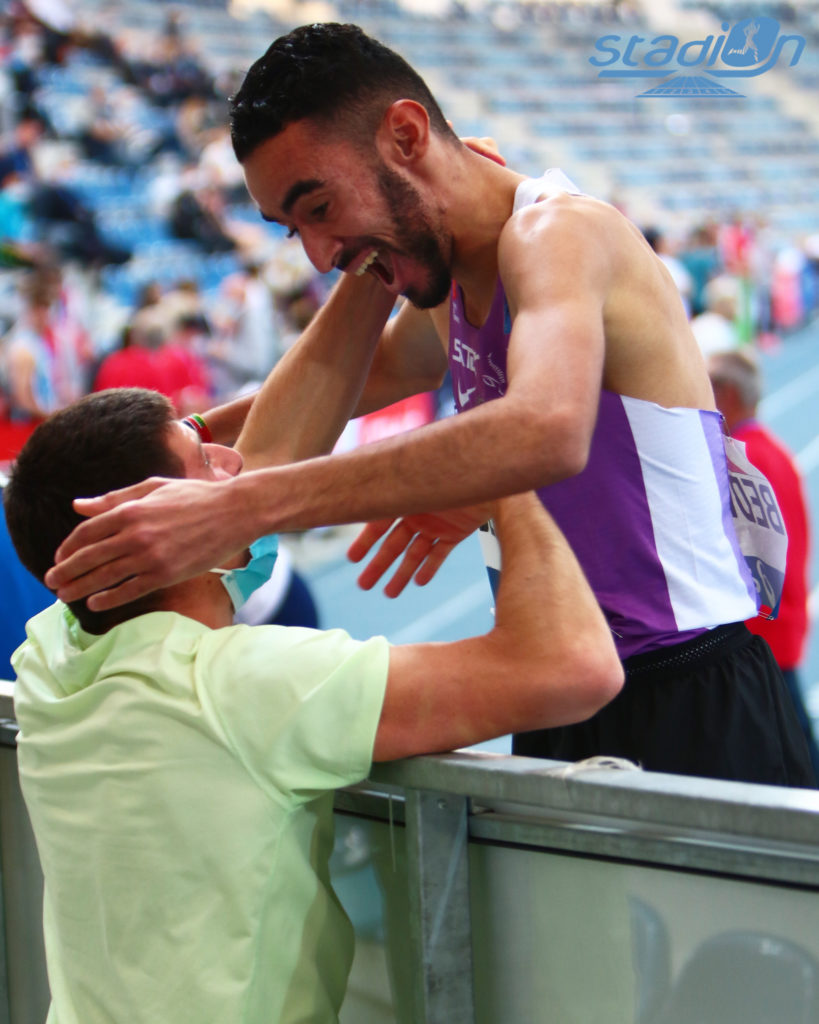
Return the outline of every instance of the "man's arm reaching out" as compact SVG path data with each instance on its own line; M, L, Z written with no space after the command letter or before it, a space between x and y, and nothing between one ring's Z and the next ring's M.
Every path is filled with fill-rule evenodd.
M293 462L330 452L358 404L381 335L395 300L373 277L365 275L360 278L344 276L293 347L282 357L255 398L236 444L243 457L245 470Z

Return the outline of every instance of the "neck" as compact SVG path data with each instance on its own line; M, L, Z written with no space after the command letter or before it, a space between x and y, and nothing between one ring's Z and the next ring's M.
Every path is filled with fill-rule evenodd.
M233 608L229 597L218 576L206 573L168 588L162 606L164 610L173 611L193 619L212 629L222 628L233 624Z
M434 172L436 177L432 191L436 198L447 231L453 240L451 272L466 294L474 293L483 294L491 285L497 275L497 247L501 232L512 212L516 187L525 177L465 147L458 149L442 145Z

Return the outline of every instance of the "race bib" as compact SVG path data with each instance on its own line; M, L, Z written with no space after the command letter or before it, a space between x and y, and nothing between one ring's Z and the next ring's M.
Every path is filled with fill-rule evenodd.
M766 477L748 460L744 443L725 435L724 441L729 480L731 511L740 548L751 573L757 591L758 614L765 619L774 619L778 613L784 580L787 550L787 533L782 514L772 488Z

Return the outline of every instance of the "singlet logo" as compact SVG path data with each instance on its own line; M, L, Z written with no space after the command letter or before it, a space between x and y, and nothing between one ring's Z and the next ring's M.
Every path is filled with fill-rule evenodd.
M462 366L476 377L477 373L476 364L480 358L480 353L459 339L454 337L452 345L452 363ZM476 386L464 388L460 380L456 379L456 386L459 408L463 408L471 396L476 390Z
M596 40L594 47L598 54L589 58L589 63L599 68L598 78L605 79L667 78L665 82L642 93L638 97L688 96L713 97L723 96L743 97L728 86L723 80L755 77L773 68L785 48L789 46L791 68L797 64L805 47L805 38L800 35L779 35L779 22L770 16L760 16L739 20L732 26L728 21L721 24L722 34L681 43L679 37L672 35L659 35L650 39L635 34L625 41L622 36L613 34L602 36Z
M464 366L469 372L476 373L475 364L480 357L478 352L456 337L453 341L453 362Z
M457 387L459 404L462 408L476 389L474 386L463 390L459 381Z
M494 374L484 374L482 378L485 386L498 392L499 397L504 395L506 391L506 376L504 371L495 361L490 353L487 357L487 361Z

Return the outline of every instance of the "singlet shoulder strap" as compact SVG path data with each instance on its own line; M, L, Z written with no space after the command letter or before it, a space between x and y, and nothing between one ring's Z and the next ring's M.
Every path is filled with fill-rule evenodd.
M540 178L525 179L517 188L514 201L513 212L537 202L544 190L544 186L557 187L571 194L582 195L582 192L563 171L557 168L548 169Z

